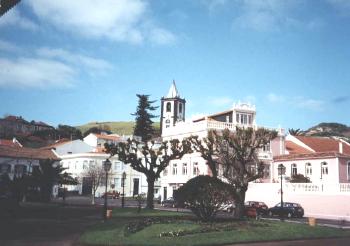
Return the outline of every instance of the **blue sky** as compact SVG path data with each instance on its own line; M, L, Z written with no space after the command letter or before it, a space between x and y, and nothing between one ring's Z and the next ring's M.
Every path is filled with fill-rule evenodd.
M149 0L105 0L100 2L89 0L61 1L28 0L22 2L0 18L0 115L9 114L20 115L29 120L40 120L54 125L61 124L79 125L92 121L110 121L131 120L137 104L136 94L148 94L160 105L160 98L166 94L174 78L179 91L187 101L186 116L214 113L228 109L238 100L252 103L257 106L257 124L271 127L298 128L306 129L321 122L337 122L350 125L349 109L350 105L350 0L200 0L196 1L186 0L173 1Z

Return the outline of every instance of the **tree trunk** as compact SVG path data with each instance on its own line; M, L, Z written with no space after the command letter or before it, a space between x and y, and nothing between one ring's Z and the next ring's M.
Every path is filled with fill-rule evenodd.
M92 201L91 202L93 206L95 203L95 195L96 191L93 191L92 196Z
M147 177L148 188L147 195L147 199L146 208L151 209L155 208L154 207L154 185L155 179L153 178Z
M245 197L246 189L241 189L241 190L236 192L235 197L235 218L240 219L244 217L245 213L245 205L244 207Z

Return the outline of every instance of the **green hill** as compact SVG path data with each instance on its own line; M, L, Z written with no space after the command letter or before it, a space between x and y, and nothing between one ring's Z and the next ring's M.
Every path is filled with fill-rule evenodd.
M338 137L350 142L350 127L347 126L343 124L335 123L321 123L317 125L312 127L307 130L302 132L302 135L309 136L331 137Z
M92 122L79 126L75 126L83 133L93 127L97 127L103 129L111 131L113 133L121 135L132 135L135 123L136 122L128 121L118 121L116 122ZM155 121L154 126L157 131L159 131L160 127L160 123Z

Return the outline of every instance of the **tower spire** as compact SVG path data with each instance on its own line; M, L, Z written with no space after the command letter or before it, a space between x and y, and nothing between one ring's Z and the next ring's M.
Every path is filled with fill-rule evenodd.
M175 80L173 80L173 82L170 88L166 98L179 98L180 96L177 90Z

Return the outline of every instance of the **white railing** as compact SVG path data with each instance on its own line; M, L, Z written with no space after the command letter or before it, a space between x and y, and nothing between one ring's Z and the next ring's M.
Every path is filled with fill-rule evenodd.
M335 194L350 195L350 183L331 183L327 184L317 183L283 183L283 190L285 194L285 192L292 193L307 193L309 194L314 193L331 194ZM280 192L280 183L250 183L249 186L262 192L266 191L275 192Z

